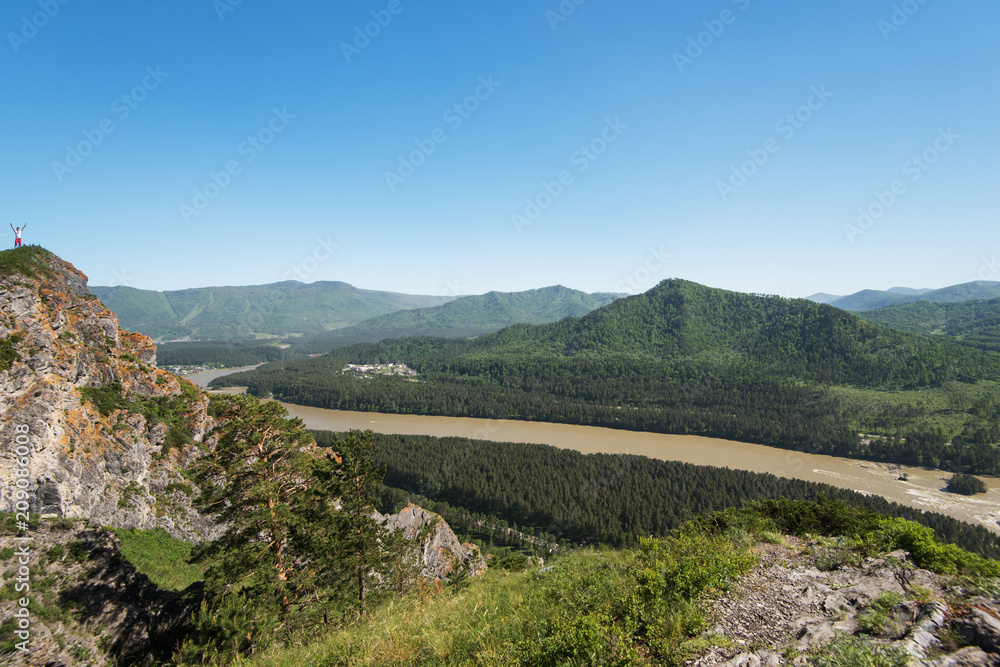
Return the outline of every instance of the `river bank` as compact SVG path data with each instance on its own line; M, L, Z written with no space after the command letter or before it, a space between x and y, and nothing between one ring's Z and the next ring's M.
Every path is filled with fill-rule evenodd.
M340 431L352 429L371 430L379 433L463 437L496 442L518 442L544 444L587 453L618 453L744 470L827 484L868 494L877 494L889 500L918 509L937 512L985 527L1000 535L1000 478L983 477L989 492L971 497L943 492L951 472L798 452L748 443L698 436L637 432L597 427L534 422L341 411L283 403L291 415L302 419L309 429ZM213 378L243 369L228 369L194 375L189 378L203 387ZM904 471L907 475L906 482L898 479Z

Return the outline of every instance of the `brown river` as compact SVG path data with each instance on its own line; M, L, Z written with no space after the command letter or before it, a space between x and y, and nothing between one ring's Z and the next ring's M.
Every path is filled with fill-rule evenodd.
M322 409L283 403L291 415L301 418L308 428L337 431L352 429L371 430L380 433L463 437L499 442L519 442L544 444L587 453L619 453L745 470L828 484L868 494L876 494L893 501L919 509L936 511L962 520L983 525L1000 535L1000 478L982 477L989 488L988 493L967 497L941 491L952 474L945 471L887 464L790 451L759 445L705 437L627 431L597 427L505 420L383 414ZM204 388L211 379L243 369L227 369L193 375L188 378ZM904 471L908 481L897 480Z

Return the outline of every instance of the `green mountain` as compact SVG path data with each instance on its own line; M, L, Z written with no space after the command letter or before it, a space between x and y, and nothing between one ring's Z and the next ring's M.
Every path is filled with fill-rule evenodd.
M974 281L967 283L951 286L935 290L916 289L901 287L896 287L889 290L864 290L851 295L830 299L824 299L831 295L819 294L809 297L810 300L829 304L841 309L856 312L870 311L894 305L922 301L938 303L947 303L996 298L1000 296L1000 282L986 281Z
M912 463L961 465L1000 472L1000 456L993 446L1000 438L994 417L1000 417L1000 357L955 344L885 328L839 309L807 301L739 294L672 279L643 294L616 301L585 316L538 326L519 324L468 342L416 337L347 347L313 360L278 363L221 379L217 384L248 385L252 393L277 397L290 402L331 408L563 422L672 433L692 433L846 456L862 456ZM417 372L416 382L394 377L362 378L342 370L347 363L405 362ZM861 439L858 432L886 437Z
M441 306L400 311L369 319L358 324L296 341L293 350L300 353L322 353L359 342L376 342L384 339L408 336L436 336L446 338L466 338L491 333L516 323L539 324L554 322L567 317L580 317L625 295L608 293L589 294L561 286L554 286L514 293L492 292L482 295L460 297Z
M820 292L811 295L805 298L810 301L822 304L828 304L839 299L843 298L843 295L836 295Z
M896 305L859 314L865 319L892 328L917 334L948 337L963 345L1000 353L1000 298L987 301L979 300L950 303L937 303L922 301Z
M450 297L410 295L359 289L342 282L319 282L304 284L294 280L264 285L237 287L211 287L161 292L124 287L91 287L90 291L117 314L123 327L160 340L187 337L206 339L244 339L257 337L314 334L355 324L371 317L401 310L439 305L448 301Z

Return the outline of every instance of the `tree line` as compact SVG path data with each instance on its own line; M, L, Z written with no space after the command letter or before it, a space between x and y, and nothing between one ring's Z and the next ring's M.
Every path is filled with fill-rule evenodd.
M405 502L428 499L435 504L425 508L441 513L454 529L503 543L508 528L555 543L570 545L600 543L615 546L634 545L639 536L663 536L693 518L759 499L838 500L881 514L913 520L930 527L945 541L991 558L1000 557L1000 541L988 530L939 514L917 510L881 499L828 485L751 472L653 459L641 456L580 453L544 445L492 442L450 437L373 434L378 450L377 461L386 468L384 499L394 500L399 506L382 508L384 512L397 511ZM325 431L313 431L320 447L336 443L337 434ZM519 537L515 543L531 551L531 545ZM484 532L483 525L495 528Z

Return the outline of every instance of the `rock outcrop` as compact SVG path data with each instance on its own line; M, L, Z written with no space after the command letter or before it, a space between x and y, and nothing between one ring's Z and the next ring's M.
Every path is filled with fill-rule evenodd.
M734 589L713 602L714 619L706 636L716 645L688 664L700 666L752 667L807 664L807 657L821 651L840 635L862 636L877 646L908 656L912 665L1000 665L1000 599L968 596L948 578L915 567L904 551L894 552L884 559L868 559L862 564L844 564L830 571L817 569L814 552L822 549L815 541L807 542L786 535L784 544L760 544L757 548L759 565L739 581ZM881 623L872 623L869 616L877 600L894 600L891 610L883 612ZM947 644L957 638L967 645L959 650Z
M32 601L27 643L22 650L4 644L13 638L10 624L4 624L0 644L0 664L53 667L123 665L151 665L169 658L178 639L190 621L194 596L159 589L120 555L121 543L115 533L80 522L60 520L56 522L44 522L31 532L30 551L30 591L25 593ZM14 619L19 604L13 599L0 599L0 619ZM11 534L0 534L0 550L15 550L22 543ZM23 640L15 636L12 644Z
M401 531L404 537L416 543L415 549L419 556L422 567L422 576L431 579L448 579L460 566L471 576L480 574L488 568L478 546L467 543L460 543L448 524L441 516L411 504L395 515L376 515L376 519L391 531Z
M42 249L26 248L21 258L29 260L33 270L0 274L0 342L7 351L6 362L0 365L0 511L14 511L15 437L27 435L30 511L49 516L87 519L100 525L133 528L163 527L177 537L196 541L209 537L215 526L192 510L182 469L210 427L206 397L187 382L155 367L155 347L149 337L120 330L117 317L87 292L87 278L70 264Z

